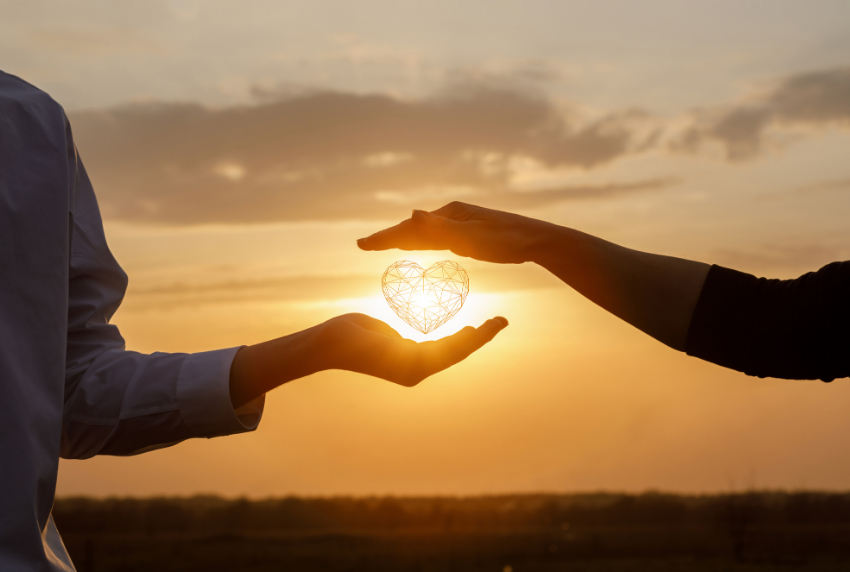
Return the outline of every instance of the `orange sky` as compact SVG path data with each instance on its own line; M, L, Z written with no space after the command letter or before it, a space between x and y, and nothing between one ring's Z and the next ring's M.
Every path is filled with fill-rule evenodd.
M138 457L61 461L58 494L129 495L215 493L230 495L417 493L453 494L531 491L630 490L720 491L756 487L848 488L850 476L843 435L850 434L850 385L749 378L675 353L596 308L543 271L531 266L496 267L437 253L362 253L354 240L408 215L411 208L434 208L455 198L552 220L637 248L718 263L763 275L790 277L850 255L847 215L850 210L850 23L845 2L823 2L817 12L794 2L682 3L676 1L527 3L371 2L353 11L347 3L188 1L125 3L3 3L12 18L0 18L0 61L12 72L48 90L67 109L103 210L109 244L131 278L128 295L115 320L132 350L190 352L257 342L302 329L341 313L360 310L385 320L407 336L429 340L500 313L512 323L494 342L468 360L411 390L341 371L295 381L271 393L257 433L192 442ZM380 275L389 264L407 257L424 265L454 258L470 273L471 293L465 307L446 325L424 338L392 314L380 294Z

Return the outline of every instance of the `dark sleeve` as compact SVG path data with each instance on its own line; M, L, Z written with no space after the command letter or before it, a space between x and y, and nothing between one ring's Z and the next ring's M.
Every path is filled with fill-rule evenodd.
M793 280L775 280L760 278L716 265L712 267L707 277L690 325L686 347L687 354L754 376L794 379L820 379L824 381L850 376L850 261L833 263Z

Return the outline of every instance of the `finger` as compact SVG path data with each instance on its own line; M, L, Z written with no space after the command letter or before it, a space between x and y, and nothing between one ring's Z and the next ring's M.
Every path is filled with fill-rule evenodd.
M487 321L478 328L465 328L450 336L431 342L420 343L420 348L426 357L423 361L423 365L430 370L425 375L430 375L447 368L461 361L493 339L503 329L508 326L508 320L503 317L497 317Z
M367 330L389 336L395 338L402 338L401 334L400 334L389 325L382 321L365 314L357 313L351 313L339 317L338 319L345 319Z
M405 338L392 340L386 337L371 333L367 336L378 336L365 343L370 349L366 354L360 353L350 356L350 362L345 369L356 371L379 377L407 386L414 386L426 378L459 362L494 338L496 334L507 326L507 319L499 317L489 320L478 328L467 327L456 333L443 339L419 344ZM365 336L361 341L366 342Z
M377 232L367 237L363 238L357 240L358 247L363 250L372 251L378 251L396 248L404 250L428 250L432 249L428 239L422 234L421 229L414 224L412 220L408 219L399 224Z
M378 232L368 237L362 238L357 241L358 246L364 250L385 250L395 248L403 250L448 250L451 246L451 237L450 232L455 229L447 223L458 224L453 221L421 211L414 211L413 217L397 225Z
M480 210L481 207L471 205L458 201L453 201L430 213L436 215L457 221L465 221L469 219L475 210Z

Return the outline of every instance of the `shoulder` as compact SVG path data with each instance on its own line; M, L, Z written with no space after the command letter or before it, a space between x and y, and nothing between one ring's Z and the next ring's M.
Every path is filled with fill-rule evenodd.
M841 261L828 264L817 271L803 275L798 280L804 288L811 290L820 297L831 296L850 312L850 296L846 296L850 286L850 261Z
M27 117L35 115L41 116L46 119L60 117L64 119L64 110L56 101L45 92L16 76L0 71L0 109L5 117Z
M64 110L57 102L46 93L17 77L0 71L0 147L5 155L20 153L27 153L36 148L42 155L45 150L51 149L65 156L69 139L68 125Z

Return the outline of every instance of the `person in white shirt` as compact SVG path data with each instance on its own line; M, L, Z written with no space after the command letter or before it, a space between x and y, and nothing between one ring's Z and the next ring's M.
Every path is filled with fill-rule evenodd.
M108 249L94 192L73 142L70 126L62 107L44 93L16 77L0 72L0 569L4 572L74 570L51 516L59 458L87 458L97 455L134 455L196 437L213 437L254 430L261 418L265 393L285 382L323 370L338 369L359 372L409 386L460 361L492 339L508 322L502 317L436 341L418 344L403 338L384 323L359 313L341 316L304 331L253 346L189 354L142 354L127 350L117 327L108 323L124 297L128 279Z

